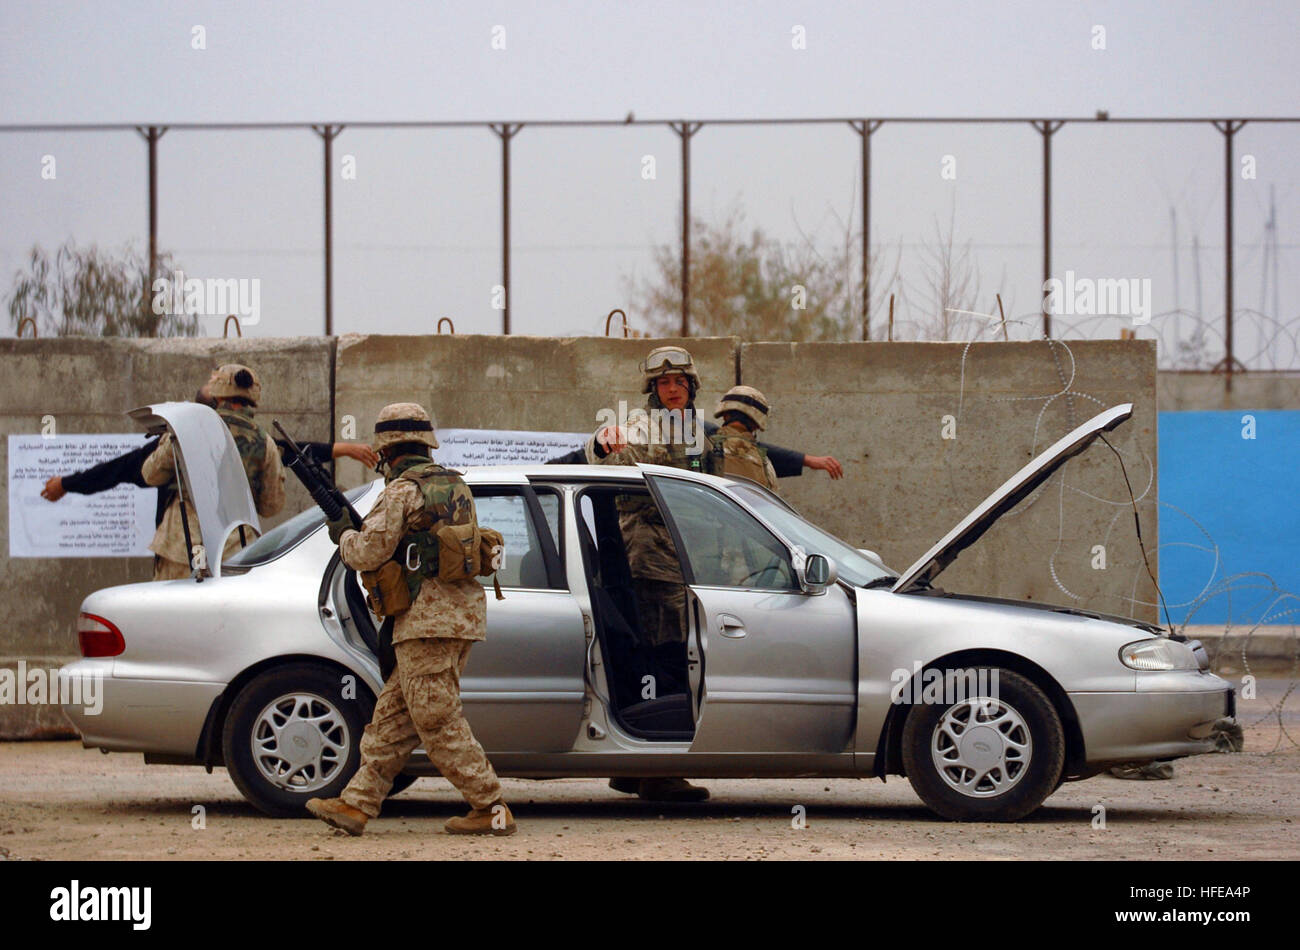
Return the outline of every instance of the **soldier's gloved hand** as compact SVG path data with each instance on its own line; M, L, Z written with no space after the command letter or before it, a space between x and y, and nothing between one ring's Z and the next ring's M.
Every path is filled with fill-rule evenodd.
M327 522L329 536L332 542L338 544L343 533L347 530L354 528L351 518L346 511L341 514L340 519Z

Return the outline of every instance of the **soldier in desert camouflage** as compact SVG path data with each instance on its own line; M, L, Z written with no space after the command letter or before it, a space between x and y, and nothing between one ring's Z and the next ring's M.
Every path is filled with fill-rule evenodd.
M715 415L722 423L712 437L715 455L714 473L734 477L747 478L775 492L777 476L764 450L758 444L755 431L765 429L771 404L759 390L745 385L737 385L728 391L719 402Z
M279 450L270 434L254 420L254 409L261 397L261 386L251 369L238 364L226 364L216 369L201 392L214 400L216 410L231 431L246 474L258 514L265 517L277 514L285 504L283 467ZM189 578L195 551L187 550L180 496L176 493L163 516L150 547L155 554L154 581ZM173 485L176 479L173 438L170 432L163 436L157 447L143 462L140 473L147 485L165 487ZM243 526L226 540L222 559L252 540L250 528ZM198 544L196 511L187 497L183 502L193 545Z
M642 364L643 390L647 395L646 413L629 419L627 428L604 426L589 439L585 450L588 463L630 465L642 462L710 473L714 463L713 446L694 410L694 400L701 384L691 354L681 347L667 346L653 349ZM660 511L650 496L625 496L618 499L619 523L627 553L640 624L640 647L647 656L646 667L653 670L660 694L686 691L686 593L678 555ZM611 779L610 787L651 800L700 801L709 798L709 791L679 778L620 778Z
M369 818L377 817L393 782L417 746L422 744L430 760L467 800L472 809L467 816L449 819L444 828L451 834L514 834L516 827L497 776L462 713L459 682L473 644L486 636L486 603L483 588L474 577L445 581L439 574L436 531L447 525L475 525L473 496L459 474L434 464L428 450L439 445L428 413L416 403L401 403L386 406L377 417L374 446L387 470L385 488L358 532L347 519L329 524L330 537L338 543L343 563L358 571L374 571L393 559L403 565L411 590L411 605L395 618L392 638L397 664L377 700L373 716L361 739L361 767L337 799L311 799L306 807L320 819L355 836L361 834Z

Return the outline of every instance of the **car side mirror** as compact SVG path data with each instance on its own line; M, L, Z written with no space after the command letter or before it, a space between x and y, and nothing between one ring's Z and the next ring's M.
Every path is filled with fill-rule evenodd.
M826 556L819 554L811 554L806 557L802 570L798 573L801 587L805 593L814 594L824 593L827 588L837 580L838 572L834 562Z

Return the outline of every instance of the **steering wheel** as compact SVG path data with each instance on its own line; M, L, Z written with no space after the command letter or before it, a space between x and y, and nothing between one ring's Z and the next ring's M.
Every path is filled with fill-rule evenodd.
M775 571L779 575L783 566L781 559L774 555L767 565L749 574L739 582L740 586L745 586L749 585L751 581L769 572Z

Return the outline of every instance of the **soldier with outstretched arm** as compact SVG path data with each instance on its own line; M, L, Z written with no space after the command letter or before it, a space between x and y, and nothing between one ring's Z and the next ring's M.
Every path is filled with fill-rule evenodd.
M81 471L48 479L40 496L51 502L57 502L68 493L91 495L109 490L125 483L142 488L153 487L144 480L143 464L157 449L161 437L155 437L146 441L138 448ZM321 464L342 457L354 458L370 469L377 464L378 458L370 447L362 443L340 442L308 442L303 444L303 448L309 456ZM155 521L156 529L173 499L174 492L164 490L158 493ZM207 393L207 383L196 392L194 402L216 409L216 401ZM283 456L286 446L282 439L275 439L275 444Z

